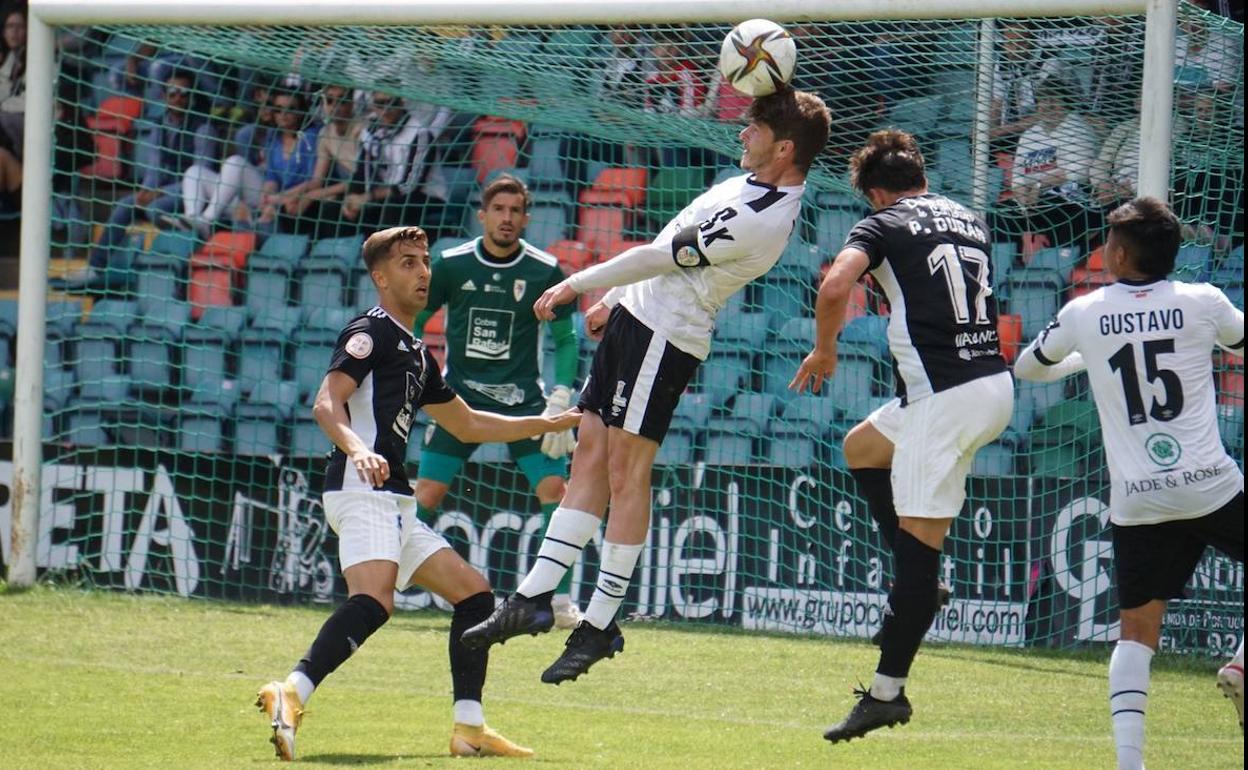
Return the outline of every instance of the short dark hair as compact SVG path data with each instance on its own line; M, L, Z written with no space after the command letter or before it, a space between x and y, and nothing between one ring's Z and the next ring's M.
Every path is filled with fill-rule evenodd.
M195 76L190 70L178 68L171 71L165 82L171 82L177 80L182 80L187 82L190 88L194 89L196 82Z
M369 236L364 242L362 250L362 258L367 268L370 272L377 268L379 263L391 258L393 249L396 244L410 242L428 247L428 238L424 230L417 226L399 226L378 231Z
M482 192L482 200L481 207L484 211L490 204L493 198L500 194L517 194L523 196L524 211L528 211L532 204L532 195L523 181L512 175L503 173L499 175L490 182Z
M1181 241L1181 226L1179 220L1166 203L1154 197L1140 197L1123 204L1108 215L1108 225L1116 240L1123 248L1132 267L1150 277L1164 277L1173 271Z
M752 102L748 112L749 119L763 124L770 128L777 140L788 140L794 143L794 164L806 173L828 141L831 119L830 112L820 97L812 93L788 88L784 88L772 94L757 98Z
M872 132L864 145L851 156L849 163L851 185L865 195L871 189L900 192L924 187L927 183L924 158L913 135L903 130L891 128Z

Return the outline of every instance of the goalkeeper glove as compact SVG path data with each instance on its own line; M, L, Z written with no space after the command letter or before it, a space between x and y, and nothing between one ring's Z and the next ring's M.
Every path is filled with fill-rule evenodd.
M564 457L572 451L575 445L575 441L571 428L565 431L548 433L543 436L541 447L541 451L548 456L555 459ZM547 405L542 416L553 416L563 413L571 407L572 390L564 385L556 385L547 397Z

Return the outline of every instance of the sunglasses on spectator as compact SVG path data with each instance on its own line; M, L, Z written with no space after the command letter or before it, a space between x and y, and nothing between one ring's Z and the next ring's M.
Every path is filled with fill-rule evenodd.
M166 90L167 96L188 96L190 92L188 88L180 86L169 86Z

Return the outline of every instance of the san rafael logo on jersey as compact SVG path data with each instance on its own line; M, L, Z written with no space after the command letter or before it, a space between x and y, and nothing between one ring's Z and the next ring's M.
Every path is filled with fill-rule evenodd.
M1155 433L1146 438L1145 448L1150 458L1158 465L1164 467L1169 467L1177 463L1182 454L1181 446L1177 440L1168 434L1160 433Z
M515 314L511 311L488 308L475 308L470 308L465 353L466 358L493 360L509 360Z

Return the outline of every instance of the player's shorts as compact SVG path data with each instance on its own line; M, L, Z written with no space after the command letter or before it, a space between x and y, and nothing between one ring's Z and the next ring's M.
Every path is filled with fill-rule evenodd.
M416 497L373 491L333 491L324 493L322 498L326 521L338 536L339 561L342 570L366 561L383 560L394 562L398 565L396 588L401 590L406 588L416 570L438 550L451 547L444 537L416 518Z
M419 462L418 477L450 485L464 463L481 444L462 442L435 422L427 430ZM510 457L520 468L533 488L546 477L555 476L566 478L568 474L566 458L553 458L541 453L542 437L533 437L507 443ZM511 416L528 416L541 414L545 408L544 403L511 409L503 409L470 403L473 407Z
M959 514L966 497L966 482L977 450L996 439L1009 423L1013 409L1013 382L1009 373L1005 372L973 380L902 406L899 399L890 400L866 419L895 445L890 479L898 516L921 518L953 518Z
M1180 598L1207 546L1211 546L1241 564L1244 560L1244 494L1242 490L1225 505L1211 513L1197 518L1129 526L1113 524L1114 566L1120 608L1130 609L1142 606L1150 601Z
M617 305L610 314L603 337L594 356L589 377L580 394L579 409L599 414L605 424L661 443L668 429L677 404L701 362L698 358L675 347L664 337L635 318L621 305Z

